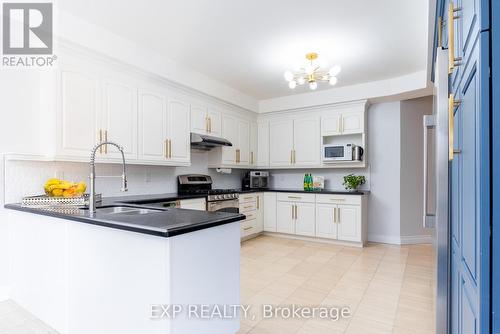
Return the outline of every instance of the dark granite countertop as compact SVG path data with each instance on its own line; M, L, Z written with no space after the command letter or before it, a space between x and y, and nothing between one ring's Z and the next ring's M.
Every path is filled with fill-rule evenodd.
M370 192L365 190L360 190L352 192L345 190L332 190L310 191L306 191L302 189L296 189L271 188L267 189L240 189L239 192L242 193L268 192L276 192L297 193L301 193L324 194L330 194L351 195L366 195Z
M87 209L45 209L24 207L19 204L7 204L4 208L20 211L96 225L164 237L170 237L230 223L246 219L244 215L233 213L213 212L192 210L173 208L166 208L160 209L157 207L150 208L160 211L143 214L135 215L102 213L98 211L92 218ZM118 205L148 208L147 204L141 205L125 203L130 201L161 200L167 200L193 198L197 197L180 197L175 194L166 194L155 197L158 195L146 196L135 196L108 198L103 198L103 203L97 207L100 208L112 205Z

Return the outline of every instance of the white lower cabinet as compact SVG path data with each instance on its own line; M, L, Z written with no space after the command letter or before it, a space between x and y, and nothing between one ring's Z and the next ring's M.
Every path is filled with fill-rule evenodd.
M263 218L262 193L247 193L240 195L239 206L239 212L245 215L246 219L241 222L241 239L246 238L258 235L260 233L263 231Z
M263 195L263 204L264 209L263 216L263 225L264 231L269 232L276 232L277 228L277 198L276 193L269 192L265 192Z
M366 218L367 206L366 196L354 195L349 195L297 193L282 193L264 192L264 232L275 232L299 236L312 237L349 242L361 246L366 242L367 224Z
M337 206L332 204L325 204L318 203L316 206L316 236L319 237L333 239L337 239L338 231L338 226L336 222L336 214Z

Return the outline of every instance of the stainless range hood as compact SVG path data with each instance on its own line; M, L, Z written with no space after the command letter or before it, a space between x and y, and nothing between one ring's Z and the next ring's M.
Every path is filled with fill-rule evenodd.
M199 150L207 151L213 149L211 148L226 146L233 146L231 142L223 138L202 134L195 133L191 133L191 148Z

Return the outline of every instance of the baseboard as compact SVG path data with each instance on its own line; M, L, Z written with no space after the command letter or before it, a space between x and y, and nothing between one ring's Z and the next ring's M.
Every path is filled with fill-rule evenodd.
M7 300L10 298L10 293L11 289L9 285L0 285L0 302Z
M432 244L433 242L433 236L431 235L416 235L412 236L401 236L401 240L400 244L404 245L413 244Z
M425 235L403 236L397 236L375 235L368 235L368 241L370 242L390 244L398 245L421 244L433 244L433 239L432 235Z

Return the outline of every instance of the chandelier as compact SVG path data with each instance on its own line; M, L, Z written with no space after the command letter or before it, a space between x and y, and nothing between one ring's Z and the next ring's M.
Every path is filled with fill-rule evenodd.
M288 81L288 85L290 89L295 89L297 85L303 85L307 82L311 90L315 90L318 86L318 82L328 82L332 87L336 84L338 80L336 76L340 73L341 69L340 65L336 65L332 67L327 71L321 69L319 65L315 65L314 62L318 57L317 53L311 52L313 53L307 53L305 57L308 61L308 64L301 68L297 71L293 71L287 70L284 74L284 78Z

